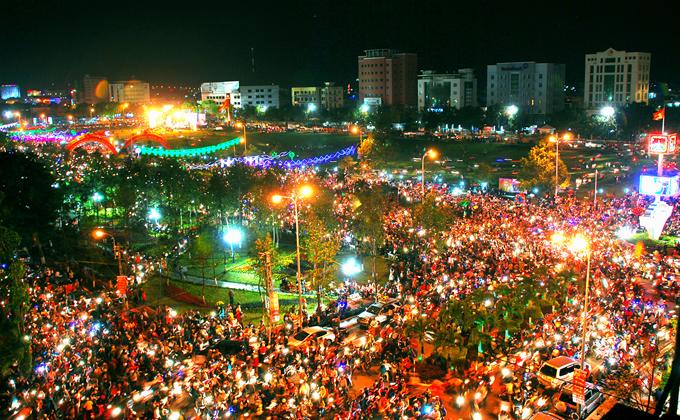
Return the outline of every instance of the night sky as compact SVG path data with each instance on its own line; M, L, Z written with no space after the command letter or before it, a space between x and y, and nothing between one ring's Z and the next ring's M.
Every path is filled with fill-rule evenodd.
M585 53L612 48L652 53L652 80L677 82L680 77L680 52L676 45L669 13L659 2L637 2L632 7L621 1L492 1L488 0L446 1L317 0L313 1L223 1L215 4L205 1L161 2L86 2L10 0L0 5L2 50L0 65L0 83L18 83L24 88L62 85L81 78L84 73L108 76L110 80L137 78L157 83L197 84L203 81L239 80L243 83L276 83L284 85L316 84L328 80L344 84L356 79L356 58L364 49L389 47L419 54L419 69L452 70L462 67L474 67L481 81L485 80L485 65L501 61L552 61L566 64L568 83L582 83ZM256 72L251 71L250 48L255 50Z

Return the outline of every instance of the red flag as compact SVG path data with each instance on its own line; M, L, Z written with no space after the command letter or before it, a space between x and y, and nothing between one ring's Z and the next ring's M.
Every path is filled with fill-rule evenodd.
M661 108L663 109L657 111L653 113L653 119L654 121L663 120L665 117L665 108Z

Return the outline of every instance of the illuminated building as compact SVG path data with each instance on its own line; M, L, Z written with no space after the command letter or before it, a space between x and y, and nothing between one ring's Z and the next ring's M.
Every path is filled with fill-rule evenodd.
M564 87L565 77L565 68L564 64L526 62L506 62L487 66L487 106L498 105L505 106L514 105L518 107L521 112L534 115L543 115L550 114L564 109L565 103Z
M313 86L308 87L291 87L291 102L293 106L298 106L306 108L311 104L318 106L320 103L320 88Z
M123 81L113 82L109 84L109 94L111 102L137 104L150 102L150 88L149 83L136 80L131 80L129 81Z
M460 69L458 73L450 74L437 74L431 71L423 71L418 77L418 107L419 111L426 109L440 109L447 107L458 109L465 107L477 107L477 82L472 69Z
M344 108L344 100L345 92L343 86L335 86L333 82L325 82L323 87L321 87L320 92L320 99L321 107L326 110Z
M280 104L280 87L277 85L253 85L249 86L241 86L232 96L232 106L237 109L249 106L264 110L268 108L279 108Z
M394 105L417 106L417 54L411 53L400 53L391 49L371 49L365 51L364 56L358 56L359 101L371 105Z
M94 104L109 101L109 86L107 78L99 76L84 75L81 93L81 103Z
M631 103L648 103L651 53L619 51L610 48L605 51L585 55L584 105L586 109L599 109L605 106L619 107Z
M211 100L219 104L223 103L228 96L229 96L233 104L233 94L239 91L239 81L226 81L224 82L208 82L202 83L200 87L201 95L201 101Z
M8 99L17 98L21 97L19 86L12 84L4 84L0 86L0 99L4 100Z

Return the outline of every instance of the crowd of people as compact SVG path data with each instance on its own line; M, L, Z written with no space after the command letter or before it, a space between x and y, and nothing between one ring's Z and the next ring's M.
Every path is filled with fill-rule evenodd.
M678 258L674 255L646 254L615 236L621 225L639 229L632 209L644 205L635 195L601 200L598 204L573 198L519 202L487 194L452 195L445 187L430 187L428 193L436 195L438 205L450 206L456 214L441 231L417 224L410 205L396 205L384 214L385 252L393 261L384 286L358 284L348 281L337 288L337 302L306 318L302 326L332 321L335 340L312 339L304 346L290 347L287 340L297 329L288 325L273 329L243 322L234 305L212 313L187 312L179 314L170 308L132 305L114 291L90 292L48 282L48 270L29 273L31 305L26 317L35 368L28 374L14 370L1 387L10 414L54 418L111 418L115 417L174 418L196 416L254 418L446 418L447 410L443 397L408 386L424 346L410 334L409 325L418 317L430 318L439 330L459 331L468 351L463 363L441 377L453 384L484 377L491 384L500 367L498 354L503 352L517 382L498 391L516 400L522 383L548 358L559 354L581 359L581 316L587 255L589 252L591 295L586 320L587 331L586 358L595 366L593 377L613 369L640 369L648 360L649 349L672 336L671 326L677 295ZM529 279L544 287L528 299L552 304L525 316L516 315L520 326L512 331L484 331L490 338L491 350L471 340L471 332L454 321L438 316L453 302L472 302L470 308L483 307L489 313L508 311L508 297L496 291L522 289ZM338 315L352 294L370 300L384 294L402 303L387 323L370 327L364 340L347 340L348 332L337 323ZM325 181L337 194L335 206L345 236L351 233L349 193L360 182L376 185L389 181L376 179L344 180L341 189L333 176ZM570 251L565 242L579 233L588 238L586 250ZM401 182L395 189L402 197L419 197L419 186ZM373 385L358 389L352 380L358 372L373 379ZM673 281L662 290L655 289L660 279Z

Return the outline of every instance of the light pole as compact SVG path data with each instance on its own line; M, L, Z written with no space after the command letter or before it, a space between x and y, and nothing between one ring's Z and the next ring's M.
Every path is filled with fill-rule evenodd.
M425 193L425 158L429 156L431 159L435 159L438 155L437 151L433 149L428 149L423 155L421 159L421 192L422 198L424 201Z
M586 277L584 297L584 302L582 314L582 336L580 348L581 361L580 366L581 370L585 370L587 330L587 318L589 299L589 287L590 277L591 257L592 251L591 244L585 236L578 234L571 238L571 240L567 247L574 255L581 255L585 252L587 264L586 271ZM555 232L552 236L552 241L557 244L563 243L565 239L564 235L560 232ZM577 413L580 412L580 403L577 407Z
M111 238L113 242L113 247L114 255L117 259L118 265L119 276L123 276L122 264L121 257L121 252L117 244L114 236L108 232L102 229L98 228L93 231L92 235L95 240L100 240L107 236Z
M556 147L555 166L555 193L554 195L556 200L558 195L559 185L559 145L560 141L568 141L572 139L571 133L566 133L565 133L560 140L560 136L550 136L549 139L551 142L555 142Z
M312 187L308 185L304 185L296 192L294 191L291 195L287 196L277 194L272 197L272 202L276 204L280 203L284 199L288 199L293 203L294 209L294 214L296 238L296 249L297 271L296 275L297 279L299 310L300 326L302 325L303 313L303 301L302 294L301 273L300 252L299 229L299 214L298 203L300 199L303 199L312 195L313 191Z
M232 264L235 262L234 245L236 243L238 243L240 248L243 237L243 233L239 230L231 227L223 234L223 240L230 245Z
M14 112L14 115L17 119L19 126L20 131L22 129L21 114L21 113L17 111L18 112Z
M99 224L99 204L103 199L104 198L102 194L98 192L95 192L92 197L93 202L96 203L96 223Z
M234 125L238 128L242 128L243 130L243 137L242 137L244 145L244 155L247 154L247 145L246 128L246 124L241 122L238 122Z

